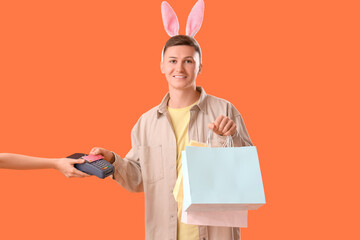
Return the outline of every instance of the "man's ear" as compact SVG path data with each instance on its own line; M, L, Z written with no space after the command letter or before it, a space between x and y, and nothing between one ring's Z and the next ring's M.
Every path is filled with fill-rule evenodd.
M164 74L163 68L164 66L163 65L163 61L161 61L160 64L160 69L162 74Z
M200 74L202 70L202 63L201 65L200 63L199 68L198 74Z

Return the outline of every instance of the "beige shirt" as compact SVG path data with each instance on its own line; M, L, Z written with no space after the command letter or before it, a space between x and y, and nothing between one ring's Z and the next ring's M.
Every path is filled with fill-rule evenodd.
M132 148L124 159L114 153L115 157L114 167L115 167L113 178L126 189L133 192L139 192L144 191L145 199L145 240L176 240L177 234L177 203L174 198L173 193L174 186L177 178L176 171L176 164L177 148L176 139L167 108L169 97L169 92L164 98L160 104L142 115L133 128L131 134L131 138ZM234 106L228 101L207 94L200 86L196 89L201 92L199 102L190 109L190 118L188 130L189 139L201 142L206 142L208 130L208 124L214 122L217 117L221 115L227 116L234 121L237 127L237 131L233 137L234 146L247 146L252 145L242 118L240 114ZM239 228L204 226L199 226L199 240L236 240L240 239L240 232ZM221 146L227 138L213 133L212 146Z

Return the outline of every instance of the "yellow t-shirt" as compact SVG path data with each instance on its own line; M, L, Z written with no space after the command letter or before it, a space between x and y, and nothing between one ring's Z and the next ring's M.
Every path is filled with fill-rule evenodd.
M185 150L185 146L189 144L188 128L190 117L190 111L191 107L198 103L196 102L189 106L184 108L176 109L168 107L168 109L172 123L174 129L177 142L177 176L182 166L181 155L181 151ZM181 218L183 198L183 190L179 189L177 214L177 240L198 240L199 238L198 226L194 225L185 224L181 222Z

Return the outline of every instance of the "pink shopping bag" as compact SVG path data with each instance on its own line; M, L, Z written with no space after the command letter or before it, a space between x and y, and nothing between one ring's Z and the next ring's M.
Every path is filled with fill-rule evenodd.
M213 226L236 227L247 228L247 216L248 210L241 210L231 211L227 210L221 211L215 211L193 212L185 212L183 208L181 221L187 224L198 225Z

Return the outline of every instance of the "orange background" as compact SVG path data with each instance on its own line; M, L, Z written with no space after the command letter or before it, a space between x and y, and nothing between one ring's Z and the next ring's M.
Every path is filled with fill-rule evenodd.
M359 28L360 18L358 1L263 1L214 1L206 0L204 24L196 37L203 50L204 68L197 81L208 93L231 101L242 114L251 138L258 148L267 204L258 210L249 212L248 227L242 231L242 239L359 239L359 152L359 55ZM114 151L124 156L130 148L130 130L141 114L159 103L167 90L167 85L159 67L161 49L168 38L163 28L160 10L161 1L29 1L0 1L0 151L43 157L64 157L75 152L88 152L93 146L100 146ZM117 239L144 239L144 194L129 193L111 179L101 180L95 177L83 179L68 179L54 170L34 170L28 171L0 170L0 239L98 239L102 237ZM180 23L180 33L185 33L185 20L196 0L170 0L171 4L178 16Z

